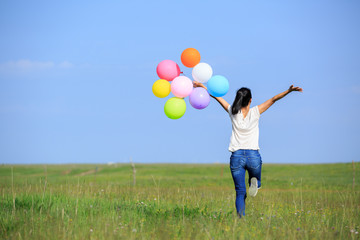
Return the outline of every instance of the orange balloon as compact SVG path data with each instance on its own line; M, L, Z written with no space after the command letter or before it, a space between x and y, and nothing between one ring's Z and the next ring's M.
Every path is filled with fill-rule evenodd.
M188 48L184 50L181 55L181 62L182 62L184 66L191 68L197 65L200 61L200 54L197 49L192 48Z

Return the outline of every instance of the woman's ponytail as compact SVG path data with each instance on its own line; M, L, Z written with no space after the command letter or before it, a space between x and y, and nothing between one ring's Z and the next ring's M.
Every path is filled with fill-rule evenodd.
M241 93L239 89L238 91L232 106L232 114L234 115L238 113L241 109L241 105L243 97L242 91Z
M251 90L248 88L242 87L244 88L242 88L238 90L234 101L232 105L232 109L231 110L233 115L237 114L242 109L240 108L245 107L249 104L251 97L252 99Z

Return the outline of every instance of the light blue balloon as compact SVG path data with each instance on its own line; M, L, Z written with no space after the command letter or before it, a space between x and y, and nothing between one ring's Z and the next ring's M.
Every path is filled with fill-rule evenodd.
M228 92L229 88L229 83L227 79L223 76L219 75L215 75L210 78L207 83L207 87L209 94L215 97L221 97L225 95Z

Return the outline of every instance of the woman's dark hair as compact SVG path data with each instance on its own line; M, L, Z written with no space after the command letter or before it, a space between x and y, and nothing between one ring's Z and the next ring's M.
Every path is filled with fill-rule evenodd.
M238 90L234 101L232 105L232 114L234 115L238 113L241 109L242 107L246 107L249 103L249 102L252 97L251 92L252 91L248 88L243 87Z

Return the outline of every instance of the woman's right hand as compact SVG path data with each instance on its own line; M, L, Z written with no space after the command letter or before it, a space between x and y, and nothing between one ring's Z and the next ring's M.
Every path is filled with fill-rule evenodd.
M290 91L288 92L297 91L301 92L304 90L302 88L298 87L294 87L294 85L291 85L288 90Z
M202 83L195 81L193 81L193 85L196 89L196 87L201 87L205 89L206 89L205 85Z

